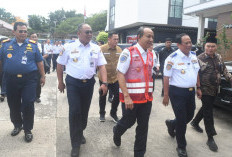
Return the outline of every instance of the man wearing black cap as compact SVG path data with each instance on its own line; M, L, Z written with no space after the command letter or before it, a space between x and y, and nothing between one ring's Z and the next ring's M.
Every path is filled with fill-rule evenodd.
M191 124L195 130L202 133L203 129L199 127L199 123L204 117L204 123L207 135L208 135L208 140L206 144L209 146L209 149L215 152L219 149L218 148L213 138L213 136L217 134L215 128L214 129L213 110L213 103L215 99L218 92L218 88L220 84L221 76L222 75L224 75L227 81L232 81L232 77L230 73L228 72L220 55L216 53L217 49L217 42L215 38L209 37L206 42L205 47L205 52L199 55L198 58L200 66L199 74L200 80L200 87L196 87L201 90L202 94L202 99L201 97L202 105L196 116L191 123Z
M165 41L165 47L161 50L159 54L160 70L162 77L162 91L161 96L165 95L164 94L163 87L163 71L165 59L173 52L175 51L173 50L175 49L171 48L172 40L171 38L166 38Z

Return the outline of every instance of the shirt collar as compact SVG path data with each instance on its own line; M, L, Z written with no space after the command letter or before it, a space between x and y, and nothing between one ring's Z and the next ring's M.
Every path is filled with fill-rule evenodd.
M92 42L91 44L91 41L86 45L85 46L81 43L79 39L75 40L75 42L76 42L78 47L81 47L79 46L83 47L87 47L91 46Z
M184 57L191 58L192 56L192 54L190 50L189 55L190 56L186 56L180 49L177 50L178 56L179 54L181 58L186 58Z
M148 49L146 52L139 44L138 42L135 46L136 46L141 54L146 53L147 53Z
M24 45L24 43L28 43L28 39L25 39L23 43ZM17 42L16 38L13 38L13 42L16 43L17 43Z

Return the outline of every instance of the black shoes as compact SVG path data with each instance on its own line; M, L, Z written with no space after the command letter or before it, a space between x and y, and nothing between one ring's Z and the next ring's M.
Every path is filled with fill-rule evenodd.
M71 153L71 157L79 157L80 147L76 147L78 148L72 148Z
M187 157L187 153L185 149L181 148L176 148L176 149L178 156L179 157Z
M113 129L113 140L115 145L119 147L121 144L121 138L118 134L117 136L116 130L116 126L114 126Z
M22 127L15 127L11 133L11 136L15 136L19 134L22 129Z
M115 123L117 123L119 120L116 114L110 114L110 115Z
M203 129L198 125L200 124L197 124L193 121L190 123L191 125L197 132L202 133L203 133Z
M5 98L5 96L6 95L2 94L0 96L0 101L3 102Z
M38 103L42 102L41 101L40 98L36 98L35 102Z
M108 100L111 104L113 102L113 98L109 97L108 96Z
M83 134L81 144L86 144L86 140L84 136Z
M100 119L99 117L100 121L101 122L105 122L105 115L101 114L100 113Z
M206 144L208 145L210 150L214 152L217 152L218 148L218 147L213 138L209 138Z
M33 138L33 133L32 135L31 131L25 131L25 141L27 142L31 142Z
M171 121L170 120L166 120L165 122L168 129L168 132L170 136L174 138L176 134L175 132L175 128L171 125Z

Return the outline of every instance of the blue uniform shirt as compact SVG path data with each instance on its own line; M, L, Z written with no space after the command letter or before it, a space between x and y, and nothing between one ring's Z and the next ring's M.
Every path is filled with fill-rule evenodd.
M197 82L197 77L199 69L200 69L198 61L195 52L190 52L188 56L187 56L182 52L178 49L178 50L169 55L165 61L164 68L164 76L170 77L169 78L169 84L174 86L182 88L186 88L195 87Z
M13 39L2 43L0 50L0 60L2 61L3 65L3 71L4 71L10 74L21 74L28 73L33 71L38 70L37 65L36 63L42 61L42 55L41 55L39 50L37 44L33 41L26 39L22 44L20 47L15 38L13 38Z

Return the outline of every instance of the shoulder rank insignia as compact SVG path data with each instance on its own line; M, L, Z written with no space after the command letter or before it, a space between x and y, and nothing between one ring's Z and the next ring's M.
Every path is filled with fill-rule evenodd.
M191 50L191 54L197 55L196 54L196 52L192 51Z
M36 44L36 41L32 40L29 40L30 43L32 43Z
M11 40L9 39L5 39L7 40L3 40L2 43L9 42Z
M172 58L178 55L176 54L178 53L174 53L170 55Z
M75 40L72 40L67 43L70 43L75 42Z

